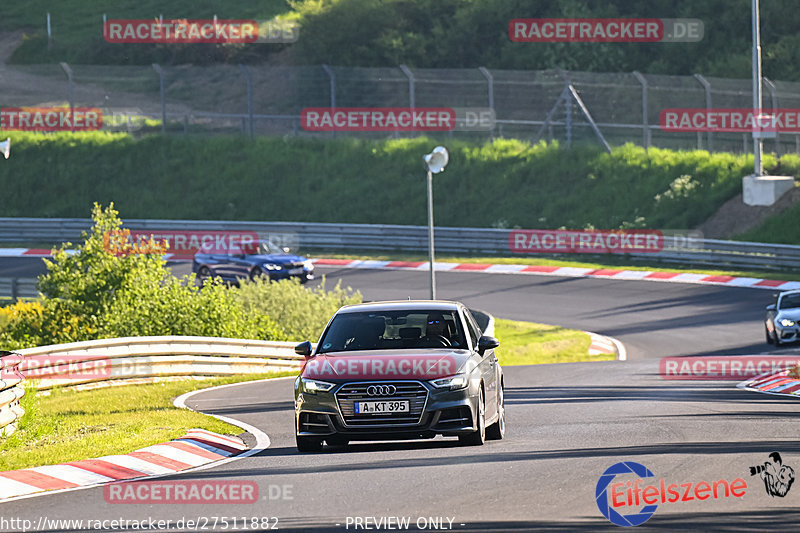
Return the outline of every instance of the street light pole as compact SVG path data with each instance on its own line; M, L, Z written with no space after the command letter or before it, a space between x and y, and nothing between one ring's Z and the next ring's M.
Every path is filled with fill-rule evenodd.
M752 0L752 75L753 97L753 110L754 120L758 121L761 113L762 101L761 78L762 78L761 63L759 8L759 0ZM760 136L754 137L754 173L756 177L763 175L762 151L763 147L763 142Z
M435 274L434 251L433 194L433 174L437 174L443 171L449 160L449 155L445 147L438 146L430 153L423 157L427 170L427 192L428 214L428 238L429 256L430 300L436 300Z
M434 260L434 228L433 205L433 185L432 187L433 174L430 168L427 172L427 192L428 214L428 237L429 257L430 299L435 301L436 297L436 292Z

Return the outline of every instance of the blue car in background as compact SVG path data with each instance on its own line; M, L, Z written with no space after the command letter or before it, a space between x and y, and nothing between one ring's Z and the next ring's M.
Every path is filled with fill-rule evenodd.
M283 249L268 241L261 241L254 253L195 253L193 263L193 270L201 284L208 277L219 277L226 281L238 282L241 278L273 280L287 279L297 277L301 283L305 283L314 278L314 267L311 261L304 257L288 253L288 249Z

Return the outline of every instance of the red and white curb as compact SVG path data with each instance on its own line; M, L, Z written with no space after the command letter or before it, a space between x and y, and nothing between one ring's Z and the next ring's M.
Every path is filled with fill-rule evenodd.
M773 280L761 278L737 277L722 275L710 275L687 272L646 271L613 269L598 269L578 267L564 267L540 265L527 265L435 262L435 271L474 272L501 274L544 275L549 276L583 278L601 278L617 280L637 280L695 284L717 285L778 290L800 289L800 281ZM428 262L328 259L318 258L311 261L316 265L320 266L361 269L378 269L428 271ZM49 257L51 253L50 249L0 248L0 257ZM193 257L179 254L164 254L164 260L190 261Z
M268 435L256 427L233 418L219 415L203 413L240 428L254 436L256 441L255 445L248 449L238 437L224 436L198 429L190 430L185 436L173 441L138 450L130 455L140 452L157 456L146 455L125 459L126 456L109 456L87 461L95 461L121 457L120 464L113 468L118 471L123 468L143 473L134 477L144 477L152 479L168 476L181 472L196 472L221 466L229 462L239 460L260 453L271 445ZM204 460L196 467L174 457L176 452L171 450L165 452L163 447L187 440L196 441L208 440L212 437L223 440L210 447L222 450L214 459ZM14 495L5 495L4 487L19 487L18 483L33 486L28 483L13 480L9 477L7 482L1 478L10 472L0 472L0 502L35 497L53 493L80 490L115 481L111 476L100 473L101 476L112 478L108 480L95 480L89 483L79 484L63 480L70 483L63 488L43 489L38 488L32 492L19 491ZM296 379L293 377L286 378L269 378L211 387L188 392L174 399L173 403L175 407L193 410L186 405L186 401L194 395L213 390L281 379ZM235 454L221 448L220 443L231 448L231 441L236 444L237 450ZM200 447L204 452L189 452L201 458L209 449ZM178 462L189 465L182 468L176 468ZM49 467L36 467L28 470L35 470ZM79 462L65 464L69 467ZM82 469L97 474L94 470ZM152 473L147 473L148 468Z
M613 342L607 337L591 332L583 332L590 335L591 343L588 351L590 355L616 355L616 348Z
M591 343L588 351L589 355L615 355L616 359L622 361L627 360L626 351L623 344L615 338L602 335L593 332L583 331L590 336Z
M112 455L54 465L0 472L0 500L46 491L75 488L112 482L173 473L207 464L240 454L248 448L238 437L225 436L201 429L191 429L184 436L171 441L146 447L124 455Z
M746 390L763 393L796 397L800 397L800 379L790 376L791 369L786 369L781 371L767 373L745 381L738 384L737 387Z
M697 284L717 285L777 290L787 290L800 288L800 281L789 281L719 275L712 275L682 272L641 271L536 265L521 265L470 263L451 263L435 262L435 271L462 272L475 272L499 274L543 275L550 276L584 278L600 278L618 280L637 280ZM334 259L313 259L314 265L321 266L360 269L379 269L428 271L428 262L387 261Z

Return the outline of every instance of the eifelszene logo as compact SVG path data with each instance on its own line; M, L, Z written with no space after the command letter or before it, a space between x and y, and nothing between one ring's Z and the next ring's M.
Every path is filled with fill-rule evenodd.
M611 522L620 526L637 526L649 520L658 508L659 503L668 503L687 502L696 500L703 501L710 498L717 499L734 497L739 499L745 495L748 485L744 479L737 478L730 482L724 479L711 482L706 481L679 483L668 483L663 477L656 483L641 487L644 478L654 478L653 472L643 465L635 462L627 461L617 463L608 468L600 477L596 486L596 503L601 513ZM616 476L633 474L635 479L619 480L615 482ZM628 507L639 509L629 514L622 514Z
M759 475L764 482L766 492L771 496L785 497L795 479L795 474L793 468L787 465L783 465L781 456L779 452L773 452L768 455L770 460L760 465L750 467L750 476Z

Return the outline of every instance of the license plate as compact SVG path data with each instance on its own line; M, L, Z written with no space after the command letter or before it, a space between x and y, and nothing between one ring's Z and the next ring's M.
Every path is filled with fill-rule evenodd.
M359 402L355 402L355 414L361 414L409 412L409 401L381 401Z
M300 268L296 268L292 269L289 270L289 274L292 275L302 274L303 273L303 269L301 266Z

